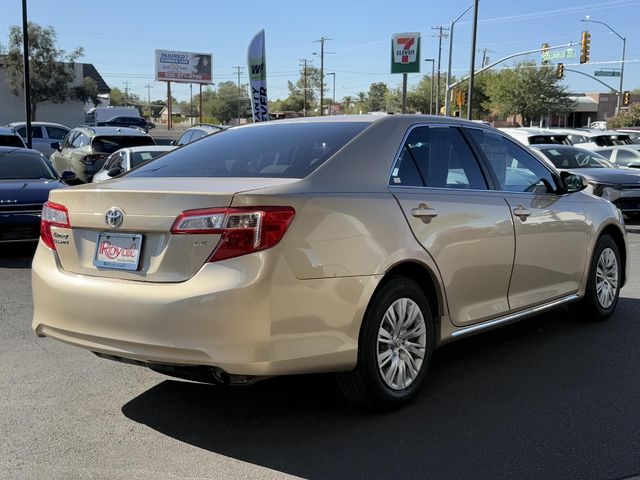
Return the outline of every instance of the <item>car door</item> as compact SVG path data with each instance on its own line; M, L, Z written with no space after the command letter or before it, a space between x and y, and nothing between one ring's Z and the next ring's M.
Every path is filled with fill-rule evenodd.
M42 150L41 150L45 155L49 156L55 151L50 145L55 142L62 142L65 137L69 132L69 130L60 127L47 125L43 127L46 139L45 138L46 143Z
M56 171L60 174L64 171L70 169L69 164L69 158L70 152L72 148L72 143L81 133L73 130L65 137L60 146L60 150L52 153L50 158L54 167Z
M507 313L509 309L507 296L514 255L515 244L512 217L502 195L488 188L487 176L458 127L418 126L411 129L402 145L391 173L389 188L399 203L415 237L432 257L444 282L451 321L460 326L472 324Z
M514 265L509 290L509 303L512 310L518 310L549 301L577 292L587 263L587 219L578 196L558 193L558 177L531 153L521 146L500 134L487 130L467 129L484 154L493 176L511 210L515 231L516 244Z

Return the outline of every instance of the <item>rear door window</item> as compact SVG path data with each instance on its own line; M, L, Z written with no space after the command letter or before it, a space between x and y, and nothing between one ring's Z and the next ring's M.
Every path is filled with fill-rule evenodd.
M303 178L315 170L336 152L368 126L368 122L347 122L267 123L229 129L206 137L200 141L188 144L138 168L130 175L144 177L264 177Z
M180 136L176 143L176 145L180 146L183 145L190 143L194 130L188 130Z
M390 185L395 186L422 186L438 188L471 189L486 189L487 185L479 165L473 153L457 128L443 127L424 127L413 128L403 146L391 176Z
M64 138L67 134L68 132L69 131L58 127L48 126L44 127L46 128L47 134L49 139L59 140Z
M0 135L0 146L17 147L24 148L24 144L22 140L19 136L15 135Z

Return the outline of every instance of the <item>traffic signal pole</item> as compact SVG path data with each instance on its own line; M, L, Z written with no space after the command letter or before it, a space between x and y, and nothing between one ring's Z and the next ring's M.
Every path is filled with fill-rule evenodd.
M556 46L544 47L526 51L515 53L504 57L490 64L475 71L473 75L477 75L485 71L490 69L499 64L509 59L519 56L530 55L530 54L542 52L545 48L550 50L573 47L575 44L571 42L570 43ZM463 77L458 81L453 83L449 86L448 90L454 89L453 88L469 79L469 75ZM449 96L449 91L445 93Z

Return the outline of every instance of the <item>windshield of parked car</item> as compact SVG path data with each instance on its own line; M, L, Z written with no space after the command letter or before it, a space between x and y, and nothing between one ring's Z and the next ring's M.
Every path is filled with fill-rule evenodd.
M571 145L571 143L568 139L567 135L536 135L528 137L529 144L533 145L534 144L558 144Z
M11 150L13 151L0 153L0 180L23 179L56 179L57 177L42 155L28 150Z
M259 125L234 128L211 135L175 150L133 171L131 175L143 177L265 177L302 178L308 175L369 125L365 122L320 122L298 123L269 123Z
M628 135L624 135L604 135L593 137L592 140L596 145L604 147L608 146L627 145L633 143Z
M165 151L140 151L136 152L132 152L130 156L130 160L131 168L135 168L145 162L153 159L167 152Z
M0 146L19 147L24 148L24 144L20 138L16 135L0 135Z
M122 148L150 145L156 144L150 136L98 136L93 139L92 144L93 149L97 152L104 153L112 153Z
M591 152L574 149L558 149L551 148L539 150L556 166L554 167L562 169L589 168L603 168L608 167L606 160L598 155Z

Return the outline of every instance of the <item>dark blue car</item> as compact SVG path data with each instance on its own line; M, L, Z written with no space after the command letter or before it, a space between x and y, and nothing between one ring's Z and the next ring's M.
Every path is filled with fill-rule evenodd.
M67 186L56 173L47 159L38 151L29 149L10 147L0 147L0 243L34 241L39 239L40 218L42 207L47 200L51 190ZM69 172L63 172L63 178L69 180L74 176Z

